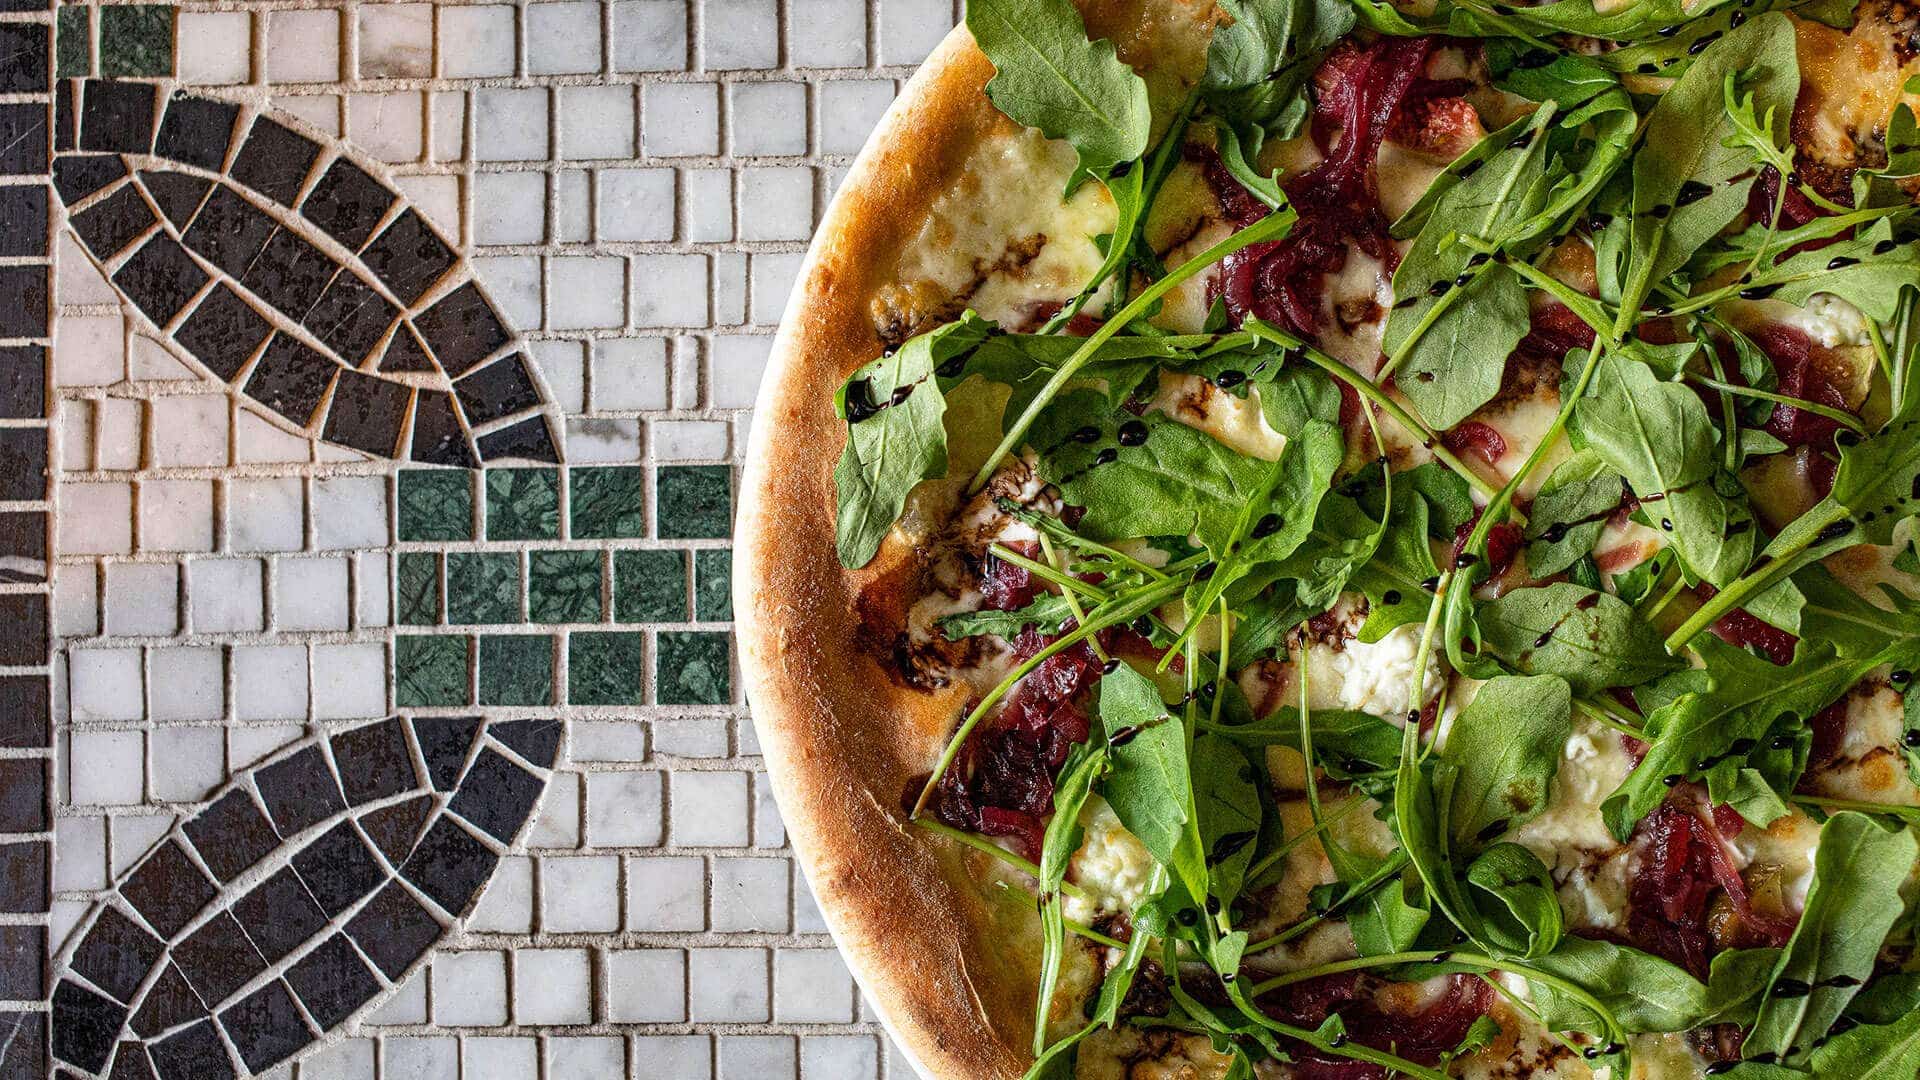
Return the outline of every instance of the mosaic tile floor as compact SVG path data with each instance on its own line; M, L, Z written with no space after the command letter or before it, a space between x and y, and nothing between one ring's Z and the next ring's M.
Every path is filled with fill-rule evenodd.
M815 220L870 127L956 16L954 0L543 0L513 4L223 0L174 5L0 0L0 626L0 1077L549 1080L908 1080L911 1076L859 998L791 861L735 680L729 574L733 479L769 343Z

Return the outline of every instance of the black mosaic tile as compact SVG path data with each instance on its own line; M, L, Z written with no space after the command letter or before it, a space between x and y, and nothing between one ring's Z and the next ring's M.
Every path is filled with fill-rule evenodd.
M43 256L48 253L49 217L47 189L40 185L23 185L0 187L0 256Z
M46 1014L41 1012L0 1012L0 1078L7 1080L39 1080L48 1075L50 1065L47 1054Z
M0 0L0 11L17 12L28 12L49 11L52 6L50 0Z
M300 427L307 427L334 376L341 368L334 361L290 336L279 334L269 343L245 384L246 393Z
M498 857L447 815L442 814L433 823L401 869L401 874L449 914L460 915L492 872Z
M121 267L113 276L114 283L157 325L164 327L179 313L208 280L208 276L179 243L164 233L157 233L148 239Z
M46 493L47 447L46 430L37 428L0 428L0 499L22 501L43 499Z
M0 104L0 173L14 175L38 173L45 171L49 154L48 131L49 127L48 110L44 105L28 103ZM62 197L71 200L62 187Z
M150 151L153 143L155 112L155 86L150 83L89 80L84 83L80 121L80 148L84 150L143 154Z
M510 335L497 314L474 282L468 282L442 298L415 318L415 324L430 351L450 376L458 378L508 344Z
M95 203L70 218L71 225L94 255L105 262L123 250L157 221L157 217L135 185L124 184L103 200Z
M287 758L259 769L255 774L255 783L277 832L285 840L345 809L337 782L318 747L308 746Z
M562 722L552 719L528 719L494 724L489 727L489 734L528 761L542 767L551 767L557 758Z
M151 1038L189 1021L207 1015L207 1008L174 963L168 962L148 991L131 1021L132 1029L143 1038Z
M47 786L49 762L41 758L0 758L0 832L26 833L42 831L50 826Z
M71 969L123 1004L133 1005L135 992L162 957L165 946L159 939L123 914L115 906L102 906L99 917L86 934L70 960Z
M52 1052L55 1057L90 1072L97 1072L106 1065L126 1016L124 1008L70 980L63 979L52 995Z
M358 251L398 197L342 155L333 161L300 208L302 215L350 250Z
M273 219L227 185L221 184L215 187L182 237L186 245L228 275L237 279L245 273L278 226Z
M0 93L25 93L44 92L50 88L52 76L50 27L44 24L0 23L0 57L5 57L5 63L0 65Z
M47 677L38 675L0 676L0 747L19 748L49 746L49 690Z
M452 791L458 782L469 752L481 726L480 719L468 717L414 717L412 723L434 788L441 791Z
M381 458L391 458L395 456L413 389L405 384L353 371L342 371L340 383L331 404L323 435L328 441L351 447Z
M368 894L385 880L385 870L351 821L342 821L294 855L293 866L308 890L329 916L336 916Z
M234 104L176 94L168 103L154 146L154 154L211 171L218 171L225 162L240 108Z
M229 1056L215 1031L211 1020L205 1020L149 1046L149 1051L159 1080L231 1080L236 1074Z
M0 924L0 956L6 959L0 966L0 1000L15 1001L38 1001L44 999L47 954L46 943L47 933L44 927L34 924Z
M422 795L417 797L366 812L357 819L363 831L394 866L400 865L413 849L433 809L432 796Z
M230 882L271 852L278 842L273 830L256 802L245 790L236 788L227 792L186 823L184 829L194 848L220 881Z
M317 143L262 115L254 123L230 171L234 179L283 205L292 206L311 169L319 151Z
M466 430L461 425L451 394L421 390L416 401L410 459L421 463L471 468L479 465L471 448Z
M438 940L444 927L397 881L393 881L374 896L347 924L346 932L389 980L396 980Z
M379 365L379 370L384 373L419 372L433 372L437 369L409 322L404 322L388 342Z
M44 840L0 845L0 913L33 913L46 911L50 900L49 881L49 846Z
M65 155L56 160L53 165L54 185L64 204L71 205L126 175L128 171L122 159L113 155Z
M176 340L215 375L229 381L236 377L271 332L270 322L224 282L219 282L174 333Z
M510 843L529 813L544 787L544 781L491 749L483 749L466 775L450 804L451 810L503 843Z
M40 593L0 594L0 624L14 628L11 633L0 635L0 666L34 666L47 662L47 608L45 595ZM0 471L6 468L7 455L4 451L4 440L0 440Z
M48 334L49 292L49 273L45 266L0 266L0 337L17 338L44 337Z
M289 229L282 227L273 233L241 279L241 284L295 321L302 320L313 307L338 268L320 249Z
M178 840L167 840L121 886L121 894L150 925L164 937L170 939L217 895L214 886L191 861Z
M30 419L45 416L47 405L46 372L46 348L39 345L0 347L0 418L15 419Z
M184 975L202 1000L214 1004L224 1001L265 969L266 964L231 914L221 911L173 947L172 955Z
M542 416L536 416L480 436L478 446L481 456L489 462L507 459L521 459L554 463L559 462L558 454L546 421Z
M144 1044L132 1041L123 1041L117 1050L108 1080L154 1080L154 1075Z
M178 228L185 228L200 206L212 185L212 181L184 173L164 170L141 170L138 174L139 179L163 214Z
M377 799L393 796L416 786L418 781L401 721L396 717L334 735L331 740L331 748L349 803L355 806Z
M330 282L302 322L324 344L353 366L357 366L381 341L400 313L370 285L350 270L343 270Z
M220 1022L248 1069L257 1074L273 1067L313 1040L314 1034L308 1027L285 984L277 980L267 984L219 1015Z
M482 425L540 405L540 395L527 369L524 354L513 353L470 373L454 384L470 422Z
M44 581L48 531L46 513L38 511L0 511L0 582L20 583ZM5 745L4 717L0 717L0 745Z
M456 261L455 253L436 235L417 211L407 208L360 254L363 260L403 303L412 305L452 269Z
M53 150L63 153L76 149L77 143L78 112L76 100L75 82L63 79L56 83L54 99L54 127ZM43 107L36 105L21 106L29 110L41 111ZM40 167L25 171L41 171Z
M379 992L380 986L371 971L344 935L336 934L307 954L287 972L286 979L314 1019L324 1029L333 1029Z
M263 881L233 906L233 913L263 957L270 963L276 962L318 933L326 925L327 917L292 867L283 867Z

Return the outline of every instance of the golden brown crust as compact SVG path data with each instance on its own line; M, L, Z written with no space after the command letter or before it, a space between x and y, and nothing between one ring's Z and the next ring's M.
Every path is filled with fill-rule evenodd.
M915 75L848 175L814 242L762 388L743 481L737 529L739 637L748 695L792 843L853 972L907 1053L931 1076L969 1080L1020 1076L1027 1065L1033 983L995 925L1027 910L994 903L971 884L957 854L907 827L899 806L902 792L935 756L963 703L963 689L913 690L899 683L863 633L859 597L866 586L910 570L916 553L891 539L868 568L844 572L835 555L832 468L844 442L844 427L832 411L833 393L848 375L881 349L868 306L904 243L976 142L1012 124L992 107L982 90L993 69L963 28L954 31Z

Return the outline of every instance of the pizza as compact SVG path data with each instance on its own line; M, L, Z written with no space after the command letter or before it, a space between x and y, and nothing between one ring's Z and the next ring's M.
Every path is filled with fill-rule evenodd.
M855 975L923 1074L942 1079L1823 1078L1920 1076L1920 840L1920 554L1920 217L1920 14L1890 0L1561 0L1540 4L1459 0L970 0L965 21L918 72L849 173L811 249L762 391L743 485L736 574L744 670L762 747L797 855Z

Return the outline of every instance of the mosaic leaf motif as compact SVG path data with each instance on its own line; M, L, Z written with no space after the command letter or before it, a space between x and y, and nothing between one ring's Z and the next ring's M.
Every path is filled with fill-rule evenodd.
M456 249L398 194L326 139L241 105L178 93L163 95L153 83L79 80L69 123L73 150L55 157L53 181L75 234L134 312L219 378L299 431L373 456L469 468L508 459L559 460L548 404L527 355Z
M236 777L122 876L112 894L71 937L51 1005L51 1052L64 1065L91 1076L156 1076L161 1080L214 1080L270 1070L388 993L469 912L501 857L526 825L558 754L561 721L430 717L392 718L297 743Z

